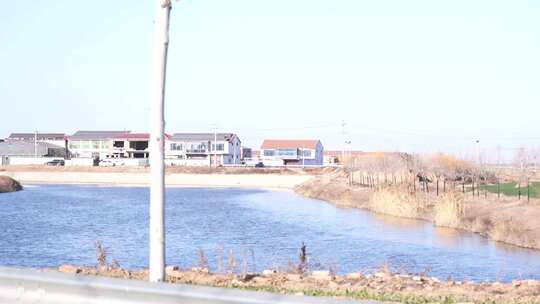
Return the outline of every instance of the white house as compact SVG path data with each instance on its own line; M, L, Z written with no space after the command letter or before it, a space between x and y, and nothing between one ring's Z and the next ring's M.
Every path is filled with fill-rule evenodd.
M301 166L323 166L323 146L320 140L264 140L264 141L261 147L261 160L265 165L274 166L298 165Z
M166 140L165 149L166 164L179 165L190 165L211 166L215 164L220 165L232 165L241 163L241 142L238 136L233 133L175 133Z
M111 158L142 158L147 159L149 156L149 150L148 146L149 138L149 133L132 133L129 131L79 131L68 137L68 148L71 155L76 158L96 158L100 159Z

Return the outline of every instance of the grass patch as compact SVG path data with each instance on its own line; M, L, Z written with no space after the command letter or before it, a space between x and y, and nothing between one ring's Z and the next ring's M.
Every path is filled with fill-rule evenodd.
M500 183L500 194L508 196L519 196L519 189L516 182L509 182L507 183ZM531 198L540 198L540 182L531 182L529 188ZM492 193L498 193L498 187L497 183L492 185L483 185L479 188L482 190L485 190ZM526 198L527 194L527 185L522 183L521 188L521 196Z
M410 294L406 294L387 292L375 292L367 289L359 290L338 290L334 291L315 289L294 289L282 288L275 286L254 287L250 286L240 286L234 284L227 286L231 288L244 290L259 291L287 294L294 294L301 292L306 296L340 298L346 298L358 300L370 300L393 303L421 304L434 303L452 304L471 301L467 297L461 296L446 295L436 296L427 296ZM497 303L492 299L487 299L477 303Z

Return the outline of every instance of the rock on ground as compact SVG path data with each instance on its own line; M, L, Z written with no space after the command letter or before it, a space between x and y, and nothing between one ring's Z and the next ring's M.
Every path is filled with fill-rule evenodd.
M17 181L7 176L0 176L0 193L4 193L11 192L19 191L23 189L22 185Z

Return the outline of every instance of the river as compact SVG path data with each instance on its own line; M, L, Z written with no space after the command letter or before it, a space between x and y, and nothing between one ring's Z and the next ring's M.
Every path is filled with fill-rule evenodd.
M331 268L340 273L359 271L372 271L386 264L394 270L419 273L424 272L442 279L449 278L478 281L491 280L509 281L520 278L540 278L540 252L497 243L474 234L448 229L437 228L426 222L379 216L362 210L340 209L326 203L283 191L207 188L168 188L166 196L167 263L185 267L198 266L200 249L213 270L227 270L228 258L231 250L237 261L237 271L247 266L250 272L254 267L259 271L269 268L285 268L298 260L298 251L303 241L307 245L311 267L323 269ZM115 259L121 266L134 269L146 267L148 262L148 189L141 187L122 187L83 185L35 185L26 187L24 191L0 195L0 265L20 267L54 267L64 264L95 265L94 241L100 240L104 243L110 260Z

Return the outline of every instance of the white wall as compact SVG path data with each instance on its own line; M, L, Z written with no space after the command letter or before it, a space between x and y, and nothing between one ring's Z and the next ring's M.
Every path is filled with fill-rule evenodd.
M57 159L62 159L64 158L52 157L40 157L36 158L32 157L14 157L10 156L8 160L9 165L44 165L48 162Z
M93 159L91 158L73 158L69 160L66 160L65 165L68 166L93 166Z
M209 160L207 159L191 159L187 160L183 159L165 159L165 164L169 166L204 166L208 167L209 165Z
M119 159L110 159L112 160L121 162L125 166L148 166L149 164L149 159L139 158L121 158Z

